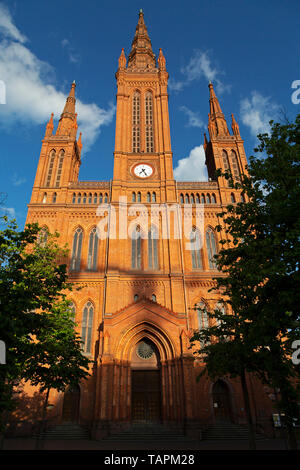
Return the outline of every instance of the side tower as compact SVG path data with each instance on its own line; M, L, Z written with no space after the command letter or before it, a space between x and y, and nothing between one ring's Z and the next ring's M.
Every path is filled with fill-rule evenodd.
M75 94L75 82L73 82L57 127L55 134L53 134L54 127L53 120L53 112L46 128L45 136L42 142L42 146L31 199L30 204L66 203L67 190L69 183L78 181L78 175L81 162L81 133L77 142L77 131L78 127L77 120L77 115L75 112L75 105L76 101Z
M231 126L232 130L232 136L229 131L226 120L223 113L218 99L215 93L212 82L209 82L209 101L210 111L208 115L208 122L209 142L207 139L206 134L204 134L204 147L206 155L206 163L209 177L212 181L216 181L216 169L220 168L224 171L230 169L235 181L239 181L241 176L246 170L247 161L244 149L244 142L241 137L238 125L232 113L232 122ZM232 190L228 185L228 181L223 177L218 179L221 201L222 205L233 201L231 199Z

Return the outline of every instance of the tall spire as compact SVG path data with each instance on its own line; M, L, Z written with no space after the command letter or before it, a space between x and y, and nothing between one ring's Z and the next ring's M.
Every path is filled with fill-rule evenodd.
M75 91L76 84L74 80L71 85L71 89L68 96L62 113L59 122L57 130L56 135L69 135L70 131L73 126L73 121L76 121L75 104L76 104Z
M75 96L75 89L76 85L75 81L73 81L69 95L67 98L66 102L61 118L65 117L69 117L72 119L76 118L75 117L75 105L76 101Z
M134 38L132 44L131 51L128 58L128 68L138 70L153 69L156 65L155 55L152 50L152 45L147 30L144 20L144 15L142 10L140 10L138 23L136 29Z
M226 120L220 106L218 99L215 94L213 84L209 81L209 89L210 95L209 102L210 106L209 121L209 126L208 124L209 130L210 138L214 138L219 136L230 135L228 129L227 125Z

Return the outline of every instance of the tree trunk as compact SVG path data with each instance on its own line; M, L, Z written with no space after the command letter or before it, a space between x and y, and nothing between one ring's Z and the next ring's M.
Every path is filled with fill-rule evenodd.
M37 450L42 449L43 439L43 434L45 430L45 425L47 409L49 396L50 390L50 388L47 389L47 390L45 399L43 407L42 419L39 433L38 434L36 445L36 448Z
M245 369L243 368L240 376L242 388L245 407L246 414L247 418L249 434L249 448L252 450L256 450L255 432L252 417L251 411L250 404L248 389L246 381L246 378Z

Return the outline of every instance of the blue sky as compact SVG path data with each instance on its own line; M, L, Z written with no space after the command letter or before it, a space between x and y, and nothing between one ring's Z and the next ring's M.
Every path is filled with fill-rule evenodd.
M121 2L65 0L0 0L0 79L6 84L6 104L0 104L0 190L7 195L4 205L7 213L16 217L20 227L24 226L46 123L53 111L57 123L72 81L76 79L77 108L80 129L83 133L83 157L79 180L108 180L112 178L115 123L116 70L122 46L128 56L138 19L138 11L142 8L154 51L157 55L161 46L167 61L167 69L170 75L169 103L172 145L176 180L206 180L203 158L203 133L206 129L208 110L208 81L212 80L229 125L232 111L238 121L247 156L251 155L256 144L256 133L268 130L269 119L281 120L282 109L292 121L300 110L300 105L292 102L292 82L300 79L299 54L299 29L300 5L299 1L263 0L212 0L184 1Z

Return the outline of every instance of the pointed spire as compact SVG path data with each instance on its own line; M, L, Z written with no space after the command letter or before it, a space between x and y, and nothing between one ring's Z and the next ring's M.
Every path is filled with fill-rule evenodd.
M215 94L212 82L210 80L209 84L210 100L210 113L213 114L218 113L222 113L220 105L218 99Z
M76 102L75 93L75 88L76 86L75 79L71 85L71 89L67 98L63 111L61 115L56 133L56 135L69 135L72 127L73 127L73 121L76 121L75 106Z
M158 66L160 70L166 70L166 60L164 56L161 48L159 49Z
M220 106L218 99L215 94L212 82L210 81L208 86L210 95L209 102L210 106L209 121L208 126L210 138L218 136L230 135L228 129L227 125L226 120Z
M119 69L125 69L126 67L126 58L124 50L124 48L122 48L121 55L120 55L118 63L119 63Z
M152 45L147 30L144 20L144 15L142 10L140 10L138 23L136 27L135 35L132 44L131 51L128 57L128 68L135 69L150 69L155 68L156 64L155 55L152 50Z
M75 116L75 105L76 101L75 96L75 89L76 85L75 80L74 80L71 86L71 89L64 108L61 118L66 117L70 117L73 119Z
M49 122L48 122L46 127L45 138L48 137L50 137L53 133L54 126L53 122L53 118L54 114L52 112L51 115Z
M82 134L80 131L79 137L77 143L78 148L79 150L79 154L81 154L82 146L82 140L81 138Z
M231 114L232 122L231 126L232 128L233 134L237 136L241 136L240 135L239 127L235 119L233 114Z

